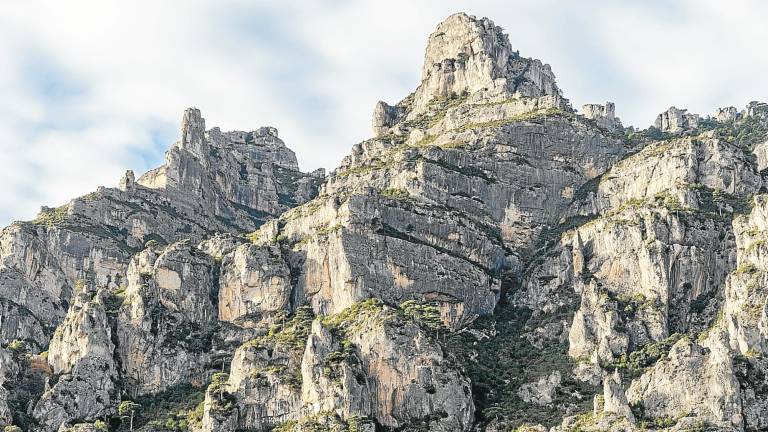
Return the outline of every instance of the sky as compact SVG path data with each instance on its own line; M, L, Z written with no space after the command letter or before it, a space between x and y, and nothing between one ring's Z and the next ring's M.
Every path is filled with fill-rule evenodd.
M743 107L751 100L768 100L767 2L760 0L599 1L543 0L391 0L385 1L299 0L133 0L128 2L105 0L4 0L0 13L0 227L14 220L33 219L41 205L56 206L103 186L116 186L125 169L133 169L138 175L162 163L164 151L178 138L182 110L193 105L201 110L208 128L218 126L225 130L253 130L266 125L275 126L306 172L321 167L333 169L355 144L371 136L371 113L377 100L396 103L417 87L427 38L443 18L458 11L491 18L508 33L514 49L550 64L566 97L576 106L613 101L624 124L644 128L671 105L707 116L719 106Z

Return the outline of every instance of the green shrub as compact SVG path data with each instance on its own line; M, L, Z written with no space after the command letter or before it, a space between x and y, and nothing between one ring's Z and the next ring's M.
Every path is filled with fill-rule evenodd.
M625 377L632 379L640 376L648 368L665 358L674 344L684 337L684 335L676 333L661 341L645 345L640 349L631 353L624 353L615 361L605 368L616 368L620 370Z
M443 323L438 305L434 302L421 303L414 300L409 300L400 304L400 308L405 316L427 329L436 331L444 328Z
M303 306L298 308L294 314L289 319L276 317L276 323L271 325L266 335L255 338L246 344L257 347L265 347L277 345L288 347L292 349L303 350L306 343L314 316L311 306Z
M13 352L15 354L24 354L28 352L28 348L26 342L16 339L14 340L8 344L7 348Z
M151 424L156 428L161 429L171 423L175 424L174 431L187 431L191 425L197 428L202 427L202 419L204 412L204 400L205 396L204 389L194 387L188 384L182 384L155 395L140 396L135 402L142 407L137 411L134 426L140 429Z
M481 317L472 323L468 331L448 333L444 343L444 350L458 364L462 364L472 383L472 390L478 424L482 426L495 419L504 419L505 427L514 428L525 423L536 423L551 427L561 422L568 406L579 411L591 410L592 396L602 389L576 381L571 374L575 364L568 358L568 343L555 340L543 342L541 346L533 346L524 335L526 331L552 322L571 321L575 305L566 305L548 314L532 317L532 310L501 304L493 315ZM516 394L521 384L537 380L553 371L559 371L563 379L556 393L555 400L551 405L541 406L525 402ZM580 394L582 399L575 399L571 396L576 393ZM487 336L478 338L475 334L483 334Z
M380 195L387 198L397 200L405 200L410 198L410 193L406 189L398 188L388 188L380 191Z

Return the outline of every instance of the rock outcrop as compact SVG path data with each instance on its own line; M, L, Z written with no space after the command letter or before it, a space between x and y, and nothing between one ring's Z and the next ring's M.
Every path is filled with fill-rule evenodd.
M401 427L418 424L440 431L458 431L471 429L474 408L468 380L445 355L437 342L413 318L409 319L400 311L384 306L378 301L369 300L355 305L337 315L313 319L311 311L304 307L289 321L274 326L267 335L256 338L236 349L226 389L237 405L223 410L213 395L207 397L206 416L209 420L204 430L268 429L282 423L314 420L328 413L338 413L343 419L366 418L388 427Z
M422 423L433 431L466 431L471 429L474 410L469 382L447 359L438 344L414 323L402 318L398 312L370 301L356 306L325 323L321 320L314 321L302 362L302 396L309 412L315 414L327 411L342 412L345 417L357 415L375 419L381 426L396 427Z
M520 398L526 402L533 403L539 405L544 405L551 404L554 400L557 387L561 384L561 374L557 371L553 371L550 375L543 377L536 381L522 385L518 391Z
M617 370L614 374L606 376L603 383L604 393L604 406L603 410L605 413L614 414L626 418L630 423L634 423L635 419L623 390L621 383L621 378Z
M739 114L737 109L732 106L721 108L719 107L714 117L717 121L722 123L729 122L733 122L737 120Z
M732 368L732 361L726 347L716 338L710 339L711 343L703 347L687 338L683 338L672 346L667 359L659 361L651 370L633 382L627 393L630 403L641 405L646 416L660 418L695 417L725 428L742 426L741 405L739 398L739 386Z
M488 91L497 94L511 94L517 92L527 97L539 97L547 95L560 96L560 92L555 83L555 77L550 67L538 60L522 58L512 47L507 36L493 22L486 18L479 19L460 13L447 17L429 37L422 69L422 81L415 93L411 117L423 112L432 100L456 94Z
M372 126L374 135L380 135L384 133L397 123L401 119L403 112L402 107L396 106L391 106L380 100L376 105L373 113Z
M120 309L117 330L122 371L125 389L131 395L153 394L185 382L205 383L204 366L210 347L213 329L217 314L212 301L215 297L214 286L214 263L211 258L186 242L180 242L163 249L148 248L132 259L127 276L128 283L125 293L125 299Z
M186 239L196 242L217 232L240 233L253 230L267 219L314 197L324 172L304 174L299 171L295 155L278 137L275 128L263 128L250 132L221 132L217 127L208 131L198 109L190 109L185 112L181 130L182 139L166 153L165 164L135 180L131 170L121 179L119 189L103 188L55 209L44 207L35 221L14 223L0 232L0 307L3 311L3 319L0 323L0 339L6 342L16 339L29 339L39 351L45 347L55 327L64 318L76 283L83 280L99 288L117 289L124 285L129 261L150 240L163 245Z
M218 306L218 316L221 321L235 322L239 325L252 327L269 320L277 312L291 312L291 302L292 290L290 270L283 257L279 248L275 246L258 247L250 243L238 247L231 253L226 255L222 261L219 279Z
M698 114L694 114L688 113L686 109L678 109L673 106L663 113L659 114L654 124L654 126L664 132L667 132L675 134L690 130L697 129L700 118Z
M80 287L73 304L63 322L57 329L50 343L48 358L49 363L58 378L52 388L44 393L34 407L33 416L41 423L41 430L55 432L63 425L75 420L84 421L93 421L113 412L120 399L118 383L118 371L114 361L114 345L112 341L111 328L105 312L105 292L101 290L97 293L87 287Z
M587 104L582 106L582 113L586 118L594 120L601 127L613 131L621 127L621 122L615 115L615 104L607 101L605 105L595 104Z

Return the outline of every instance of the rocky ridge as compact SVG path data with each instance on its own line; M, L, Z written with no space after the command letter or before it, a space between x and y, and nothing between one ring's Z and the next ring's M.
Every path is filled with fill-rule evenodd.
M295 156L268 126L249 132L208 131L198 109L185 111L179 140L167 151L164 165L137 178L129 171L115 188L104 188L56 209L45 208L34 222L17 222L0 232L0 385L0 423L30 430L259 431L405 431L763 430L768 423L765 349L767 265L762 254L768 225L764 174L768 144L768 105L754 102L741 111L729 106L706 118L670 107L648 130L623 127L613 103L584 105L577 113L562 95L550 66L521 56L494 22L457 13L446 19L428 39L420 86L394 106L380 101L373 111L373 137L356 145L333 172L300 173Z

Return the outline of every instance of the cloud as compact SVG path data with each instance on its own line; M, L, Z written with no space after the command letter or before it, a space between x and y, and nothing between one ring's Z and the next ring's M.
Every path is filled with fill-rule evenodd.
M125 168L141 172L161 163L164 150L176 139L181 112L190 105L201 108L208 124L226 129L254 129L263 125L275 125L288 145L296 151L303 169L334 168L352 145L370 136L370 112L378 99L396 103L418 85L426 36L448 15L459 10L491 18L509 33L513 46L523 54L551 63L560 85L576 107L586 103L613 100L624 123L645 126L671 104L705 114L722 105L742 106L752 99L766 99L768 83L762 76L768 65L768 57L762 54L762 41L768 40L768 28L762 25L768 6L760 1L703 2L619 1L608 4L594 0L580 2L479 0L462 2L393 0L386 2L332 0L307 2L296 0L157 1L143 0L122 4L92 0L67 1L10 0L0 13L0 224L33 217L40 205L57 205L102 185L115 185Z

